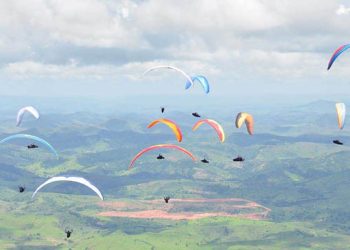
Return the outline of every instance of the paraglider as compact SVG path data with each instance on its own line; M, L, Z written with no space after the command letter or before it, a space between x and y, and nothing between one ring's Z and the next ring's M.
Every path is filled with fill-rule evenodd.
M150 123L147 127L147 128L151 128L155 125L159 123L162 123L166 125L172 130L176 137L179 142L183 141L182 140L182 133L178 125L174 122L168 119L162 118L155 120Z
M243 122L245 122L247 129L248 133L251 135L253 135L254 127L254 121L253 116L248 113L244 112L239 112L236 118L235 124L237 128L240 128L242 126Z
M346 45L341 46L336 50L335 51L329 61L328 65L327 70L331 70L330 69L335 61L338 57L340 55L349 48L350 48L350 44L346 44Z
M202 163L209 163L209 161L204 158L204 159L201 160Z
M70 238L73 231L74 230L65 229L66 237L69 238Z
M197 81L201 84L205 93L208 94L210 90L209 82L208 82L207 78L201 75L198 75L191 78L192 79L192 83L189 81L186 82L186 84L185 89L189 89L193 84L194 83Z
M158 161L159 160L165 159L165 157L160 154L157 156Z
M343 143L341 141L337 140L333 140L333 143L339 145L343 145Z
M23 193L25 191L25 187L23 186L18 186L18 189L20 193Z
M47 185L52 183L61 181L70 182L80 183L80 184L84 185L92 190L98 195L101 200L103 200L103 196L98 188L90 183L89 181L81 177L72 177L56 176L58 177L53 177L49 179L40 185L34 192L32 196L32 200L40 190Z
M22 108L18 111L17 116L16 122L16 126L19 126L21 123L23 119L24 114L27 112L31 114L36 118L34 119L38 119L40 118L40 114L39 114L38 110L31 106L27 106L27 107Z
M131 161L128 168L131 169L133 166L136 160L145 153L152 150L164 148L173 149L175 149L182 152L186 154L194 161L196 161L196 159L191 152L190 152L184 148L181 147L176 145L170 144L157 144L159 145L154 145L146 148L142 150L138 153L134 157Z
M197 112L192 113L193 116L198 118L201 117Z
M38 146L34 144L31 144L26 147L29 149L39 148L38 147Z
M224 142L225 140L225 134L223 129L221 125L217 122L211 119L204 119L202 120L201 120L196 123L195 124L192 129L193 131L197 130L198 127L205 123L211 126L216 132L221 142Z
M166 203L168 203L170 199L170 198L171 197L168 196L164 197L165 204Z
M343 129L345 121L346 111L346 107L344 103L336 103L336 108L338 124L339 129Z
M232 160L235 162L243 162L245 159L240 156L237 157Z
M161 107L161 113L164 113L165 109L164 107Z
M45 140L36 136L31 135L27 134L16 134L7 137L1 140L0 143L1 144L14 139L27 139L34 140L38 142L39 142L44 145L53 153L54 153L57 159L59 158L57 151L55 150L51 144L50 144Z
M186 78L189 83L190 87L189 85L190 88L193 84L192 78L186 73L182 70L176 67L168 65L158 65L160 66L155 66L148 69L143 73L143 76L152 71L158 69L171 69L176 71L180 73Z

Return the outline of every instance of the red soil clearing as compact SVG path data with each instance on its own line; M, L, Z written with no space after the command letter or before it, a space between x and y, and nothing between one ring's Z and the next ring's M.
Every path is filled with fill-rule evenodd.
M111 209L113 211L107 211L99 213L98 216L113 217L123 217L149 219L189 220L191 220L209 217L236 217L257 220L266 219L271 210L255 202L243 199L230 198L232 199L171 199L167 205L163 200L150 200L131 202L99 202L100 207Z

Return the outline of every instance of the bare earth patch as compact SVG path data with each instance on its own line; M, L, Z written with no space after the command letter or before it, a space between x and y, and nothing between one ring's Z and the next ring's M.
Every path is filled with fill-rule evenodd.
M111 210L98 213L99 216L114 217L123 217L149 219L189 220L191 220L209 217L236 217L257 220L261 220L266 219L271 210L255 202L243 199L233 198L229 199L171 199L167 204L162 200L149 200L129 202L100 202L99 205L103 208Z

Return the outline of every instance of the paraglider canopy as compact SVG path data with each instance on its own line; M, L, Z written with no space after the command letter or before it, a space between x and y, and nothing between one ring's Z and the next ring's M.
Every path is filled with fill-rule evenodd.
M193 82L191 77L186 73L182 70L176 67L168 65L158 65L160 66L155 66L148 69L143 73L143 76L150 72L154 70L161 69L170 69L175 70L175 71L180 73L181 74L186 78L190 85L191 87L193 84Z
M243 122L245 122L247 129L248 133L251 135L253 135L254 127L254 121L253 116L248 113L244 112L241 112L237 114L235 124L237 128L240 128L242 126Z
M194 124L193 128L192 129L193 131L197 130L198 127L205 123L211 126L216 132L221 142L224 142L225 140L225 135L224 131L222 127L219 123L214 120L210 119L203 119Z
M336 103L336 108L338 124L339 129L343 129L345 122L346 111L346 107L344 103Z
M27 112L31 114L36 118L34 119L39 119L40 115L38 111L38 110L31 106L27 106L27 107L22 108L18 111L17 116L16 126L19 126L21 123L23 119L24 114Z
M207 78L201 75L197 75L197 76L192 77L192 81L194 84L197 80L200 83L205 93L208 94L210 90L210 86L208 81ZM187 81L186 84L185 89L188 89L194 85L189 81Z
M151 128L155 125L159 123L162 123L166 125L172 130L176 137L179 142L183 141L182 140L182 133L180 127L174 122L168 119L162 118L155 120L150 123L147 127L147 128Z
M196 159L191 152L190 152L184 148L181 147L176 145L170 144L157 144L159 145L154 145L146 148L140 151L131 161L128 168L130 169L133 168L135 161L145 153L149 151L164 148L175 149L184 153L190 157L194 161L196 161Z
M350 48L350 44L346 44L346 45L341 46L336 50L335 51L329 61L328 65L327 70L331 70L330 69L335 61L338 57L339 56L345 51Z
M103 200L103 196L102 194L97 187L93 185L87 180L81 177L72 177L56 176L58 177L53 177L49 179L40 185L34 192L32 196L32 200L40 190L47 185L55 182L64 181L80 183L80 184L84 185L92 190L98 195L101 200Z
M57 152L52 145L45 140L39 137L27 134L16 134L7 137L0 141L0 144L16 139L27 139L34 140L46 146L51 152L55 154L56 158L58 159L59 157Z

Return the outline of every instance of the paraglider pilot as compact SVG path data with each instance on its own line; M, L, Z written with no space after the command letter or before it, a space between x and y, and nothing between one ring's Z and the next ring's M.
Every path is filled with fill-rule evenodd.
M240 156L237 157L232 160L236 162L241 162L245 160L245 159Z
M23 186L18 186L18 189L20 193L23 193L25 191L25 187Z
M160 154L157 156L158 161L159 160L164 159L166 158Z
M343 145L343 143L341 141L337 140L333 140L333 143L339 145Z
M69 238L70 238L73 231L74 230L66 229L65 228L66 237Z

